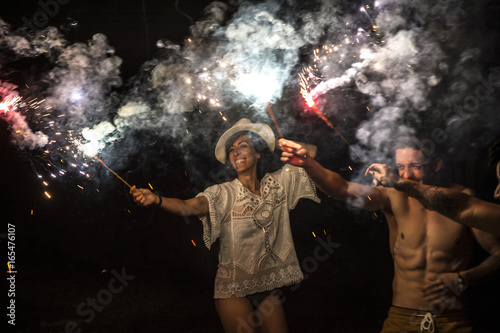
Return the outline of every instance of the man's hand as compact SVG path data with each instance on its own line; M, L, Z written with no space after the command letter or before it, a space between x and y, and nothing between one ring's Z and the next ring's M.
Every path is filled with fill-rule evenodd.
M308 151L301 145L293 141L282 139L278 139L278 148L282 150L282 156L280 159L282 162L291 164L292 165L301 167L304 166L309 155Z
M464 290L460 289L457 278L458 277L457 273L452 272L450 273L442 273L432 278L428 278L428 281L424 285L422 289L422 295L426 301L432 304L444 303L444 304L452 302L458 297L459 299L462 295Z
M397 183L400 178L398 174L389 166L385 164L380 164L376 163L369 166L365 172L365 176L369 176L369 175L373 177L373 184L377 186L381 185L385 187L393 187Z
M137 204L138 205L144 207L150 206L154 204L157 204L157 201L159 201L158 195L147 189L140 188L136 188L136 186L132 186L130 190L130 194L132 194L134 200Z

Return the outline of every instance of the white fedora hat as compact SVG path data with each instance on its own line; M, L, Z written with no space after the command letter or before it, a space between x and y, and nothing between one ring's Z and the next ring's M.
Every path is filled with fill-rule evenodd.
M273 130L267 124L261 123L252 123L248 118L242 118L237 122L221 136L217 143L215 150L215 155L218 161L225 164L226 160L226 153L225 148L227 140L234 134L241 131L250 131L254 132L260 136L267 144L271 152L273 152L275 148L275 138Z

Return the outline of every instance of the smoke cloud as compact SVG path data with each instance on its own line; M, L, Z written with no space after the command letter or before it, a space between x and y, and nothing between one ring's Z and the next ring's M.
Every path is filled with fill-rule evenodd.
M393 139L403 135L423 137L434 144L448 146L452 154L458 146L475 148L485 144L498 132L499 114L496 110L500 80L494 57L497 32L492 25L489 3L454 0L437 2L428 0L410 1L385 0L373 2L269 0L264 2L246 1L214 2L205 9L203 18L193 24L184 42L178 45L166 39L157 41L158 51L155 57L145 62L138 74L123 84L120 72L121 60L104 35L98 32L89 41L72 43L54 26L32 34L15 30L6 22L0 20L1 71L20 59L34 59L45 64L35 76L37 84L18 90L23 99L38 97L37 110L26 116L15 110L1 114L9 122L13 143L24 149L75 145L75 149L58 149L59 153L79 154L84 146L105 155L110 161L118 163L127 156L142 154L144 164L151 160L145 148L149 145L167 141L184 154L185 164L196 166L198 157L208 155L221 131L243 116L271 123L265 108L266 101L279 106L288 113L278 115L282 128L300 127L306 107L301 100L298 73L307 78L308 87L323 112L336 126L350 116L349 126L339 126L364 159L371 162L391 160ZM346 113L358 96L363 96L356 111ZM4 82L1 89L13 91L17 89ZM321 141L311 132L307 139ZM8 94L2 93L2 100L8 99Z

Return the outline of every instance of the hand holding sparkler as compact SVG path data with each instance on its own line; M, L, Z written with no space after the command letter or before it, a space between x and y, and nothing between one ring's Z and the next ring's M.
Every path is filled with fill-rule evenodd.
M280 149L285 145L287 141L285 140L280 128L277 122L271 107L270 103L266 103L266 106L269 114L271 118L280 137L277 141L276 147ZM313 157L315 156L317 151L317 147L313 145L301 143L301 144L307 151ZM292 156L290 160L291 161L285 161L288 163L293 165L297 165L300 164L300 158L296 156ZM302 155L305 156L307 155Z
M151 207L160 206L162 202L162 197L154 192L148 189L141 188L137 188L135 185L130 188L130 193L133 197L133 198L137 205L144 207Z
M317 149L316 146L301 143L297 143L289 140L281 139L280 138L278 147L282 150L282 156L280 160L285 163L288 163L295 166L303 167L307 162L315 157Z

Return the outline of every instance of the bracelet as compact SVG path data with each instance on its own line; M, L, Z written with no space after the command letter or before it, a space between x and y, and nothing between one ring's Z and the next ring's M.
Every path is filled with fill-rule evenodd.
M152 192L159 197L159 202L158 204L154 203L149 206L153 207L160 207L162 204L162 197L158 192L154 191Z
M464 280L465 280L462 275L458 272L457 271L457 276L458 288L460 292L463 292L467 286L466 285Z

